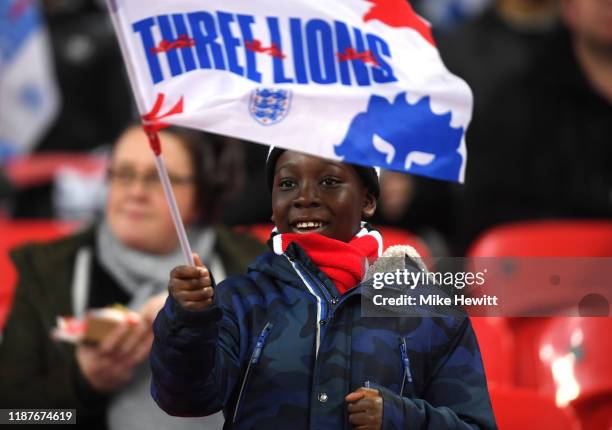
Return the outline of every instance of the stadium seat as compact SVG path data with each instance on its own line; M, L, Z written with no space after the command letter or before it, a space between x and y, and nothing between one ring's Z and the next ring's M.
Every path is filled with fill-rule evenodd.
M8 254L11 249L27 242L37 242L50 240L72 233L76 228L78 224L48 220L24 221L16 221L0 220L0 329L3 327L11 305L17 274Z
M238 226L234 227L234 230L237 232L249 234L262 243L266 243L270 237L271 231L274 226L270 223L263 223L261 224L257 224Z
M376 227L383 237L385 249L391 246L398 245L409 245L415 248L422 258L427 259L432 257L431 253L425 243L417 236L409 231L393 227L377 226Z
M509 387L492 386L490 390L491 399L499 430L542 430L546 429L563 430L578 430L582 428L575 414L571 408L559 408L552 399L541 396L536 392L525 389ZM596 430L585 428L583 430Z
M423 258L428 258L432 255L429 250L422 240L415 235L405 230L391 227L385 227L375 226L384 238L384 244L385 248L395 245L403 245L407 244L414 247ZM263 243L266 243L270 236L270 233L273 227L273 224L263 223L265 224L257 224L246 226L240 226L235 228L236 231L243 232L250 234Z
M612 221L531 221L526 222L507 224L492 228L480 236L469 249L468 256L473 257L498 257L503 256L526 257L534 256L541 257L591 257L612 256Z
M496 257L601 257L612 256L612 222L608 221L533 221L507 224L492 228L481 235L469 249L467 256L473 258ZM515 372L514 380L517 385L538 388L538 376L536 370L538 366L538 340L549 318L517 318L507 318L514 337L514 351L520 351L520 357L513 365ZM561 304L569 298L560 296L553 299ZM551 295L541 298L552 305ZM529 295L527 300L533 300L533 296Z
M558 405L570 404L576 411L585 429L612 429L612 318L592 317L574 317L572 318L552 318L546 325L539 341L539 361L538 376L540 393L555 399Z
M104 156L73 152L57 153L45 153L33 154L12 160L5 167L7 176L16 187L23 188L39 185L51 182L62 168L68 167L89 173L103 171L106 167L108 159Z
M499 317L472 317L471 321L477 337L482 357L488 384L491 386L496 385L513 385L513 369L512 364L515 351L514 346L513 335L506 319Z

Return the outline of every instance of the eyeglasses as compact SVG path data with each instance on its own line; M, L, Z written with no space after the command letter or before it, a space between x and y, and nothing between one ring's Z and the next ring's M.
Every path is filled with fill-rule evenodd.
M137 181L142 182L144 188L149 190L162 188L159 177L156 171L152 171L141 175L130 169L116 169L110 168L108 171L108 179L113 183L123 187L129 187ZM188 184L195 182L193 176L181 176L169 174L169 178L172 185L176 186Z

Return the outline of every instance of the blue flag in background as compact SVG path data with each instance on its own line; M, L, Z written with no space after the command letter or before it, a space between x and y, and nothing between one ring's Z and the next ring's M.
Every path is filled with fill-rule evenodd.
M48 38L37 1L29 0L0 0L0 162L14 155L28 153L37 143L57 115L59 102Z

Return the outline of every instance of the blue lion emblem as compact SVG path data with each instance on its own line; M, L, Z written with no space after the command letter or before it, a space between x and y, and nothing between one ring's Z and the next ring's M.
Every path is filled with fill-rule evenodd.
M459 181L463 158L458 151L464 132L464 128L454 128L450 126L451 112L439 116L432 112L429 96L421 98L415 105L407 103L406 92L397 94L392 104L384 97L372 95L366 112L359 113L351 122L347 135L341 143L335 146L335 153L345 161L360 164L374 165L379 167L422 175L444 180Z
M289 112L291 101L291 92L288 90L259 88L252 91L249 106L249 110L252 117L260 123L264 125L272 125L281 121Z

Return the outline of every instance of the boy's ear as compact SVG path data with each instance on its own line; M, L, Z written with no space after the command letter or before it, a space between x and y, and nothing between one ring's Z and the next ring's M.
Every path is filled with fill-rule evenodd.
M370 192L366 190L366 192L362 209L362 215L363 219L367 219L371 218L374 214L377 207L377 201L374 195Z

